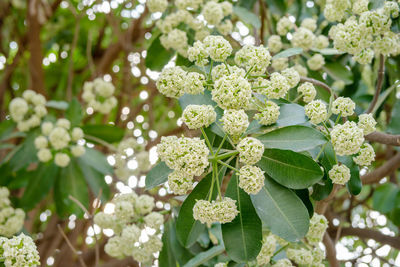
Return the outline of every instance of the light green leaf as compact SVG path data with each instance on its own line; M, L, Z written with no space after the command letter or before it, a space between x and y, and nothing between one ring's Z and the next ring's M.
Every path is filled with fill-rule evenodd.
M164 162L160 162L156 165L147 173L145 182L146 186L146 189L151 189L167 181L168 179L168 175L174 170L171 170Z
M276 148L290 150L297 152L304 151L308 150L323 144L327 142L326 138L321 132L310 127L304 126L288 126L286 127L280 128L257 137L260 141L264 144L265 148Z
M147 50L147 55L145 61L145 63L146 67L154 71L161 71L164 66L168 63L175 53L173 50L166 50L162 45L160 41L160 36L162 35L158 35L152 42Z
M104 175L109 175L113 173L113 169L108 163L105 156L100 152L94 149L90 148L86 148L85 153L78 159Z
M109 199L110 195L110 187L105 181L104 177L105 175L95 169L89 165L88 165L86 161L79 157L78 159L77 157L77 162L83 174L85 179L91 190L94 194L95 196L99 196L101 190L101 199L102 201L106 201Z
M85 135L93 136L100 139L110 143L120 142L123 138L125 134L125 130L114 125L105 124L98 124L96 125L84 125L82 128L83 132L84 130ZM92 141L94 140L89 140Z
M69 104L68 108L65 113L65 117L69 120L70 120L72 126L77 126L80 124L83 117L83 111L80 102L75 98L73 98L71 102Z
M305 236L308 231L309 223L309 215L307 209L297 195L292 191L280 185L268 177L266 177L264 186L257 195L251 195L251 199L259 217L273 234L277 235L286 240L292 242L298 241Z
M62 110L66 110L68 107L68 102L64 101L61 101L51 100L46 102L46 107L58 109Z
M250 24L256 28L260 28L261 26L261 22L257 15L256 15L245 8L238 6L234 6L233 9L234 14L235 14L244 22L248 24Z
M332 78L336 80L340 80L344 81L346 85L354 83L353 82L353 73L340 63L338 62L331 62L324 65L323 70L325 70Z
M304 107L301 106L297 104L284 104L280 106L280 114L278 119L276 123L279 127L302 124L307 122L307 119L305 114Z
M262 158L257 165L276 181L282 185L294 189L302 189L310 187L317 182L323 177L323 173L319 165L311 158L302 154L288 150L272 149L266 149Z
M373 209L374 209L382 213L387 213L391 211L395 208L395 203L396 197L399 193L400 191L398 187L394 184L392 183L386 183L377 187L373 195Z
M272 57L273 61L274 59L285 58L292 56L300 54L303 52L303 48L293 47L280 52Z

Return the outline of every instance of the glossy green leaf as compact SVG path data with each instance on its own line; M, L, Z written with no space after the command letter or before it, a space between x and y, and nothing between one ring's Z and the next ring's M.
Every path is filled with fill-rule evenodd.
M202 252L198 254L185 264L183 267L193 267L200 266L208 261L213 258L223 253L224 251L224 247L221 243L221 245L215 246L206 251Z
M34 145L34 141L36 137L36 134L35 134L30 133L24 141L17 149L11 158L9 162L10 165L12 169L12 171L17 171L23 168L28 166L29 164L34 162L38 160L37 159L36 155L37 151Z
M399 187L394 184L389 182L384 184L377 187L373 195L373 209L374 209L382 213L387 213L393 210L395 206L395 202L397 195L399 192Z
M83 161L88 165L99 172L104 175L109 175L113 173L113 167L109 165L105 156L105 155L98 151L94 149L90 148L86 148L85 153L80 157L79 158L80 161Z
M30 210L35 207L35 205L39 203L48 193L53 186L55 180L58 176L60 169L55 164L51 162L52 163L39 164L38 169L34 171L29 173L29 180L23 195L19 202L20 207L26 210ZM25 174L28 175L28 173Z
M349 191L352 195L357 195L361 192L362 188L362 182L360 178L359 167L358 165L354 163L354 162L350 156L346 156L348 157L339 157L338 160L347 166L350 170L350 175L351 173L350 179L347 184L347 187Z
M125 132L125 130L114 125L108 125L110 124L104 125L99 124L97 125L84 125L82 128L83 132L84 130L85 135L93 136L109 143L119 142L123 139ZM95 140L91 140L89 136L88 139L91 142L96 142Z
M69 104L67 109L65 113L65 117L70 121L72 126L76 126L80 125L81 121L83 117L83 112L82 107L80 103L77 99L78 98L73 98L71 102Z
M101 193L101 200L103 201L107 201L110 197L110 187L105 181L104 177L105 175L100 172L92 167L93 166L88 165L86 161L81 159L82 158L77 158L77 162L81 170L86 181L89 186L91 191L93 192L95 196L99 196Z
M302 124L307 122L308 121L305 114L304 107L301 106L297 104L284 104L280 106L280 114L278 119L276 123L279 127Z
M294 47L293 48L289 48L285 50L280 52L272 57L273 61L275 59L283 58L286 58L292 56L300 54L304 51L303 50L302 48Z
M236 14L242 21L255 27L256 28L260 28L261 26L261 22L258 16L256 15L252 12L245 8L238 6L234 6L233 9L234 14Z
M262 158L257 165L276 181L282 185L294 189L301 189L310 187L317 182L323 177L323 173L319 165L311 158L302 154L288 150L272 149L266 149Z
M352 84L353 82L353 73L346 68L342 63L338 62L329 62L331 63L326 63L323 68L333 79L337 80L341 80L345 82L345 84Z
M222 233L226 251L232 260L239 262L246 262L254 260L257 256L261 248L262 240L262 224L254 208L249 195L238 186L238 175L233 174L227 188L225 195L237 201L236 203L239 213L232 222L221 225Z
M286 240L292 242L298 241L305 236L308 231L309 223L309 215L307 209L297 195L292 191L280 185L269 177L266 177L264 186L259 193L255 195L251 195L251 199L258 215L263 222L273 234L277 235Z
M82 217L84 213L80 207L73 201L68 197L71 196L78 200L81 204L88 208L89 204L89 199L87 187L83 174L79 167L75 158L71 158L71 161L67 167L61 169L60 173L56 180L54 191L54 196L57 212L61 217L65 217L75 213L78 217Z
M312 203L310 199L309 190L307 189L302 189L298 190L294 190L294 191L296 194L301 200L307 209L309 214L310 219L313 216L314 212L314 208Z
M175 53L173 50L166 50L161 44L160 39L160 35L154 39L147 50L147 55L145 61L145 66L150 69L154 71L161 71L164 66L169 62Z
M157 164L147 173L145 182L146 188L147 189L151 189L166 182L168 180L168 176L173 170L170 169L165 163L166 162L160 162Z
M288 126L286 127L280 128L257 137L260 141L264 144L265 148L276 148L290 150L297 152L309 150L315 147L323 144L327 142L326 137L319 131L313 128L305 126Z

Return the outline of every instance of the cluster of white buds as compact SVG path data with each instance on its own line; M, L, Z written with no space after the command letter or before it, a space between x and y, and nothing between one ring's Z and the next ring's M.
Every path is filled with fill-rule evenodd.
M227 1L220 2L212 1L207 1L204 5L203 0L188 1L190 0L174 0L175 4L176 10L171 13L166 13L172 10L170 9L167 10L168 2L164 0L151 0L146 2L150 12L165 12L164 16L156 22L156 26L160 29L162 33L160 37L161 44L167 49L171 49L176 50L181 56L192 58L194 54L201 54L203 51L198 51L199 47L195 44L190 48L189 39L186 32L177 27L183 24L185 29L194 31L194 39L201 42L211 34L211 28L216 29L221 35L227 35L231 33L234 26L228 16L232 15L233 9L232 4ZM197 16L201 16L205 19L201 20ZM200 64L206 64L199 61L195 60ZM193 47L195 49L190 51Z
M271 101L267 100L266 102L265 100L264 106L259 108L260 113L255 114L254 118L257 119L260 124L265 125L269 125L273 124L278 120L280 113L280 107L275 103Z
M113 95L115 91L115 88L113 84L104 80L101 78L97 78L92 81L85 82L83 88L82 98L86 103L90 107L95 111L99 112L103 114L108 114L117 104L117 99Z
M309 117L311 122L314 124L318 124L325 121L327 118L327 109L325 103L324 103L320 100L313 100L305 106L305 114Z
M364 141L364 134L362 129L358 127L356 123L348 121L343 124L338 124L334 126L330 133L331 141L336 153L339 155L352 155L358 152L360 148Z
M257 257L257 264L260 266L267 265L270 261L276 249L277 242L276 237L272 234L268 234L263 236L262 246L260 251Z
M344 117L350 116L354 113L355 105L355 104L350 98L346 97L339 97L333 101L332 106L332 112L333 114L337 114Z
M244 133L249 125L249 122L248 117L244 110L235 110L231 109L233 110L225 110L223 117L222 116L221 121L223 125L223 129L227 134L231 135L234 142L238 141L240 136Z
M121 180L125 182L132 176L137 176L141 174L141 173L145 173L151 168L151 164L149 158L149 152L145 150L145 144L139 144L135 138L130 137L121 141L114 156L115 160L115 175ZM138 166L134 169L130 168L128 164L131 160L135 160Z
M297 89L298 93L302 95L304 102L309 103L314 100L315 97L317 93L315 88L313 84L309 82L304 82L306 83L302 83Z
M10 237L20 231L23 226L25 217L25 212L20 208L15 209L11 206L11 202L9 199L9 190L5 187L0 187L0 236Z
M104 229L113 229L114 235L108 241L104 249L107 254L113 257L120 258L131 256L138 262L146 264L151 262L154 258L154 254L160 251L162 247L162 242L160 238L161 227L164 222L164 218L161 213L152 211L155 206L153 197L144 194L139 196L132 191L131 193L119 194L115 195L112 201L114 205L114 209L113 213L98 212L94 218L94 223ZM155 230L153 234L143 238L143 231L147 226Z
M68 166L70 162L70 156L79 157L85 153L85 147L77 142L83 138L84 134L81 128L77 127L71 128L71 124L69 120L62 118L56 121L56 123L48 122L43 122L41 126L41 135L36 138L34 142L36 149L38 150L37 155L40 162L48 162L54 158L54 162L57 166L64 167Z
M182 121L187 125L189 129L198 129L203 127L207 127L213 123L216 119L216 113L211 105L188 105L183 112L182 117Z
M366 143L364 143L361 147L356 157L353 157L353 161L358 165L363 166L369 166L375 159L375 153L373 148L370 144Z
M323 237L327 228L328 228L328 222L325 216L315 213L314 213L312 218L311 218L308 232L306 236L307 240L310 244L317 245L321 242L322 242Z
M199 220L201 223L205 223L208 225L210 225L217 222L222 224L231 222L236 216L238 212L236 204L236 200L234 200L228 197L224 197L221 201L221 198L211 202L206 200L197 200L197 201L193 208L193 216L195 220Z
M21 233L20 235L8 239L0 236L0 262L3 261L6 267L32 267L40 265L40 258L35 244L31 237L24 235L26 234Z
M331 170L330 169L328 173L329 175L330 180L331 179L333 183L343 185L347 183L350 179L351 175L350 170L347 166L343 164L340 165L336 164L338 165L334 165Z
M44 96L35 92L31 90L24 90L22 97L17 97L13 99L10 103L9 108L10 115L13 120L17 123L17 127L19 131L25 132L40 125L42 119L47 113L46 104L46 100Z

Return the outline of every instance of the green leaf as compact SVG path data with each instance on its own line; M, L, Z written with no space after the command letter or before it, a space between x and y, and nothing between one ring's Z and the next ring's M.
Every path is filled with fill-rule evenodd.
M79 101L78 101L75 96L70 103L69 102L68 108L65 113L65 117L69 120L70 120L72 126L76 126L80 125L83 115L82 107Z
M334 48L330 48L318 49L315 48L311 50L318 53L319 53L323 55L339 55L344 53L342 52L341 52Z
M395 134L400 134L400 101L398 98L393 105L393 110L392 110L390 122L388 125L388 133Z
M259 193L255 195L251 195L251 199L259 217L272 233L288 241L293 242L298 241L305 236L308 231L309 223L309 215L307 209L297 195L292 191L278 184L269 177L266 177L264 186Z
M387 213L391 211L395 208L395 203L396 197L399 192L399 191L398 187L394 184L389 182L384 184L377 187L373 195L373 209L374 209L382 213Z
M37 151L34 145L34 141L36 137L36 134L31 133L33 134L29 134L22 144L18 147L15 153L11 158L9 162L12 169L12 171L17 171L23 168L36 161L37 161L37 159L36 155Z
M171 238L174 237L170 234L174 229L174 225L172 219L169 219L164 225L164 232L162 236L162 240L163 244L162 249L159 256L159 266L162 267L176 266L177 264L174 254L174 252L172 249Z
M331 179L327 176L329 175L325 174L324 178L319 182L313 185L313 192L311 196L313 199L319 201L324 199L328 197L331 192L333 188L333 185Z
M297 104L284 104L280 106L280 114L278 119L276 123L279 127L302 124L307 122L307 119L305 114L304 107L301 106Z
M266 149L262 158L257 165L276 181L282 185L294 189L302 189L310 187L321 179L323 175L323 173L319 165L311 158L302 154L288 150L270 149Z
M104 175L109 175L113 173L113 168L109 165L105 156L100 152L94 149L90 148L86 148L85 152L80 158L79 156L79 160L84 162L100 173Z
M264 127L265 128L267 127L263 125L262 125L256 120L255 119L251 121L247 129L246 130L245 135L257 133L260 133Z
M250 11L245 8L238 6L233 6L233 12L244 22L253 26L258 29L259 28L261 27L261 22L257 15Z
M14 131L15 127L15 123L11 120L4 120L0 122L0 141L3 141L11 138L9 137L11 136L15 133Z
M224 248L223 244L217 246L215 246L206 251L202 252L198 254L184 265L182 266L185 267L193 267L200 266L208 261L213 258L223 253L225 249Z
M314 212L314 208L312 203L310 199L309 190L307 189L301 189L299 190L294 190L295 194L299 197L307 209L309 214L310 219L313 216Z
M85 135L93 136L109 143L120 142L123 138L125 134L125 130L114 125L104 125L98 124L100 125L84 125L82 128L83 132L84 130ZM89 140L92 141L94 140Z
M75 213L78 218L81 218L84 213L80 207L73 201L68 197L71 196L78 200L84 207L88 208L89 204L89 200L87 186L83 174L78 165L76 158L71 158L70 164L66 167L61 169L60 174L56 180L54 191L54 195L57 212L61 217L65 217Z
M344 66L339 62L329 62L331 63L326 63L323 68L332 78L336 80L340 80L344 81L346 85L354 83L353 82L353 73Z
M51 100L46 102L46 107L58 109L63 110L67 110L68 106L69 106L68 102L64 101L59 101Z
M53 186L55 180L58 175L60 168L55 165L56 164L52 163L39 164L38 169L34 171L29 173L29 180L23 195L19 202L20 207L26 210L30 210L45 197Z
M162 184L168 180L168 175L174 170L171 170L164 162L160 162L157 164L147 173L145 182L146 186L146 189L151 189L161 184Z
M95 196L99 196L101 190L101 200L103 201L107 201L110 197L110 187L105 181L104 177L105 175L95 169L89 165L88 165L86 161L79 157L78 159L77 157L77 162L82 172L85 179L91 190L94 194Z
M311 149L315 147L323 144L327 142L326 137L319 131L313 128L305 126L288 126L286 127L280 128L257 137L264 145L267 148L276 148L290 150L297 152L304 151Z
M231 259L237 262L246 262L254 260L257 256L261 248L262 240L262 224L253 206L249 195L238 186L238 175L233 174L227 188L225 195L237 201L236 203L239 213L232 222L221 225L222 235L227 253Z
M150 69L154 71L161 71L164 66L168 63L175 53L173 50L166 50L162 45L160 41L160 36L162 35L158 35L152 42L147 50L147 55L145 61L145 66Z
M272 57L273 61L274 59L285 58L292 56L300 54L303 52L303 48L293 47L280 52Z
M350 156L345 156L347 157L339 157L338 160L347 166L350 170L350 175L351 173L350 179L347 184L347 188L352 195L357 195L361 192L362 188L362 183L360 178L359 169L358 165L354 163L354 162Z

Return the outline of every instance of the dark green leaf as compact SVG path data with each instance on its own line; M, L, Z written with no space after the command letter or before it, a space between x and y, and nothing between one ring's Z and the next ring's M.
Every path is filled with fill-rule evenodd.
M259 217L273 234L277 235L286 240L292 242L298 241L305 236L308 231L309 223L309 215L307 209L297 195L292 191L278 184L269 177L266 177L264 186L257 195L251 195L251 199Z
M65 117L69 120L70 120L72 126L76 126L80 125L83 115L82 107L79 101L75 98L73 98L71 102L69 104L67 109L65 113Z
M174 170L171 170L164 162L160 162L156 165L147 173L145 182L146 186L146 189L151 189L161 184L162 184L168 180L168 175Z
M92 141L97 142L94 140L90 139L90 135L110 143L119 142L123 139L125 132L125 130L114 125L102 125L98 124L100 125L84 125L82 128L83 132L84 130L85 135L89 135L88 140L92 142Z
M391 183L386 183L377 187L373 195L373 209L374 209L382 213L387 213L391 211L392 211L395 206L395 202L397 194L399 193L399 189L398 188L395 184Z
M331 179L327 176L329 175L325 175L323 179L319 182L313 185L313 191L312 195L311 195L313 199L319 201L324 199L328 197L331 192L333 188L333 185Z
M288 150L270 149L266 149L262 158L257 165L276 181L282 185L294 189L302 189L310 187L317 182L323 177L323 173L319 165L311 158L302 154Z
M257 137L264 145L267 148L275 148L291 150L298 152L308 150L323 144L327 142L326 137L319 131L313 128L305 126L287 126L267 133L261 136Z
M113 168L109 165L105 156L100 152L94 149L90 148L86 148L85 152L80 158L79 156L79 160L84 162L91 167L99 172L104 175L109 175L113 173Z
M303 48L293 47L280 52L272 57L273 61L274 59L285 58L292 56L300 54L303 52Z
M55 180L58 175L60 168L53 163L47 163L45 164L39 164L38 168L34 171L29 173L29 180L23 195L19 202L20 207L26 210L30 210L45 197L53 186Z
M147 55L145 61L145 63L146 67L154 71L161 71L164 66L168 63L175 53L173 50L166 50L161 44L160 39L160 35L153 40L147 51Z
M255 27L256 28L260 28L261 26L261 22L257 15L250 11L245 8L238 6L234 6L233 9L234 14L236 14L242 21Z
M357 195L361 192L362 188L362 183L360 177L358 164L357 166L352 159L353 158L348 156L346 157L339 157L339 161L346 165L350 170L351 177L347 184L347 187L349 191L352 195Z
M36 161L37 159L36 155L37 151L34 145L34 141L37 135L33 134L29 134L22 144L17 149L15 153L11 158L9 162L11 167L12 167L12 171L17 171L23 168Z
M223 253L224 251L224 247L222 243L221 245L215 246L206 251L202 252L198 254L184 265L182 266L185 267L193 267L200 266L208 261L213 258Z
M304 107L301 106L296 104L284 104L280 106L280 114L276 124L281 127L306 123L307 119L305 114Z
M338 62L332 62L325 64L323 68L333 79L337 80L341 80L345 82L345 84L352 84L353 82L353 73L345 67L342 63Z
M101 191L101 199L102 201L106 201L109 199L110 195L110 187L105 181L104 177L105 175L95 169L86 163L87 162L80 157L78 159L77 157L77 162L82 172L85 179L91 190L94 194L95 196L99 196L99 195Z
M229 197L237 201L236 203L239 213L232 222L221 225L222 233L226 251L232 260L239 262L247 262L255 259L260 251L262 242L262 224L253 206L249 195L238 186L238 177L235 173L231 178L226 191L225 196Z
M159 256L159 266L162 267L176 266L177 264L174 254L174 252L172 249L171 239L172 237L171 233L174 229L174 225L172 219L171 219L164 224L164 232L162 238L163 246Z
M0 141L4 141L5 140L10 139L10 135L12 137L15 132L14 131L15 127L15 123L11 120L4 120L0 122Z
M296 194L302 201L306 208L307 208L309 215L310 219L313 216L314 212L314 208L312 203L310 199L309 190L307 189L302 189L298 190L294 190L294 191Z

